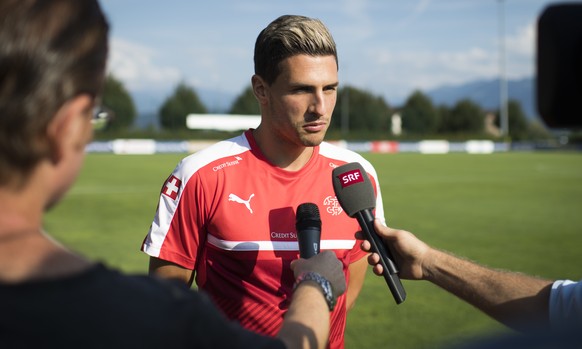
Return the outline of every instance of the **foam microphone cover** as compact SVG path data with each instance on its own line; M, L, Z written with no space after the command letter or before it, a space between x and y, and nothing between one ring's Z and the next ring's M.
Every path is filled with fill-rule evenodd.
M357 212L367 209L375 209L375 193L371 182L366 172L360 163L352 162L335 168L332 172L333 185L335 193L342 208L348 215L353 218Z

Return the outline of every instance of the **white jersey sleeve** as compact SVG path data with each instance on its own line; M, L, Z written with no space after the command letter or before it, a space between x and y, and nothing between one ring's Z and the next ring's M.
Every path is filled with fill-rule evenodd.
M550 295L550 324L553 329L560 330L573 327L582 328L582 282L576 282L569 280L558 280L553 283Z

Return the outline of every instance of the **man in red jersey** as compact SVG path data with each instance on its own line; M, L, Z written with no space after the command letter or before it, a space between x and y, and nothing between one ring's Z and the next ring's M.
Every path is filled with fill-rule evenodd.
M371 164L358 154L323 142L336 103L338 82L338 66L336 46L330 33L321 21L301 16L282 16L271 23L259 34L255 46L255 74L252 78L252 87L261 109L261 124L255 129L250 129L239 136L216 144L184 159L175 169L164 184L155 218L141 249L150 256L150 273L176 279L192 284L194 277L199 288L207 292L228 317L236 320L246 328L267 335L275 335L280 327L290 300L295 277L288 265L299 256L295 224L295 210L301 203L314 202L322 213L321 249L333 251L342 263L348 286L346 294L339 298L331 314L329 348L343 348L346 316L362 288L367 265L366 253L359 248L353 234L360 229L356 221L343 212L334 194L331 175L334 168L349 162L360 162L371 177L377 194L376 217L383 221L383 208L376 173Z

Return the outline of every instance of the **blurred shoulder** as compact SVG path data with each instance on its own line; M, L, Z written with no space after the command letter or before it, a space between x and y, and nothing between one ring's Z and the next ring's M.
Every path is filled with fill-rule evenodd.
M340 166L347 163L356 162L360 163L365 170L370 174L376 177L376 171L373 165L365 158L360 154L354 151L347 148L346 143L341 141L339 142L322 142L320 146L320 155L336 161L338 162Z

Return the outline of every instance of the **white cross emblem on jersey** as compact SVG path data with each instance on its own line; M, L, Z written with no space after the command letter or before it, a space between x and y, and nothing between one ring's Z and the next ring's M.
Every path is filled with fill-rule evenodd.
M169 197L174 200L176 199L181 186L181 181L176 177L172 175L171 175L166 182L163 189L162 194L163 194Z

